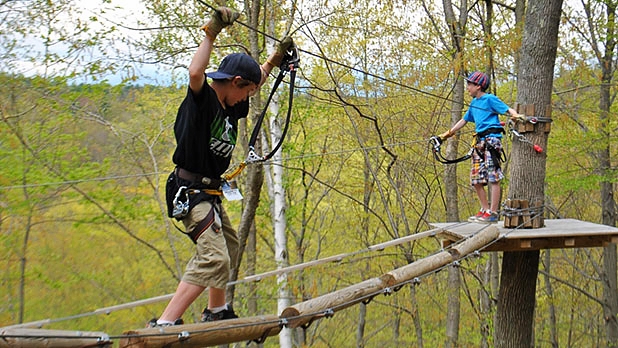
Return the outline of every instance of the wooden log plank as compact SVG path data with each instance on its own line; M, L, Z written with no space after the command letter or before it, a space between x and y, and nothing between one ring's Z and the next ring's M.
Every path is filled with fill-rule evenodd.
M293 328L305 325L317 318L323 317L329 310L338 311L365 300L367 296L378 293L388 287L393 287L440 268L480 248L498 237L499 231L494 225L489 226L463 242L449 249L414 262L410 264L387 273L378 278L373 278L346 288L288 307L282 312L281 317L288 319L288 327Z
M382 277L376 277L331 293L325 294L315 298L294 305L287 308L282 312L281 317L288 319L288 327L293 328L303 326L318 318L324 317L327 310L339 311L362 301L372 294L378 293L382 290L387 287L388 280Z
M508 198L505 202L506 210L507 211L509 215L505 215L504 218L504 226L512 226L512 216L510 216L510 208L512 208L512 201L509 199Z
M249 317L211 322L155 328L142 329L125 332L124 335L132 336L121 339L118 347L145 348L166 347L170 348L177 347L189 348L194 347L206 347L237 342L257 340L267 337L277 335L281 330L279 323L279 317L275 315L267 315L265 316Z
M12 329L2 328L0 331L0 347L37 348L60 348L83 347L112 347L112 343L107 334L102 332L69 331L63 330L28 329L20 328Z
M389 276L387 286L393 286L408 281L434 270L438 269L454 261L481 248L497 238L499 234L499 230L493 225L488 225L487 227L460 243L446 250L431 256L421 259L410 264L387 273Z

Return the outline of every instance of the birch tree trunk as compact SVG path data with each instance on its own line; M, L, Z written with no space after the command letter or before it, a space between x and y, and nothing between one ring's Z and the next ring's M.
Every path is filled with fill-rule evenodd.
M525 19L517 86L517 99L520 105L534 105L537 112L544 112L545 108L551 104L553 73L557 48L557 38L562 4L562 0L544 0L529 3ZM538 274L539 250L526 252L505 252L503 258L500 290L498 300L498 310L496 322L496 347L533 347L533 330L536 288L536 283ZM512 161L509 172L511 180L508 195L508 199L522 199L532 202L544 201L544 186L546 158L546 151L540 154L535 152L530 144L522 141L513 141L512 150ZM524 133L528 140L546 150L547 134L538 127L532 132Z
M283 180L282 152L280 148L273 156L270 164L266 166L268 191L272 204L270 209L272 218L275 250L275 258L277 269L288 267L289 263L287 244L287 223L285 213L286 209L285 194L285 190ZM280 108L278 95L274 95L269 108L270 115L269 119L270 141L272 147L278 144L281 138L283 126L280 122L279 112ZM291 305L287 273L283 273L277 276L278 295L277 306L277 312L280 313L286 308ZM279 335L279 343L282 348L292 348L292 334L291 330L287 328L283 328Z

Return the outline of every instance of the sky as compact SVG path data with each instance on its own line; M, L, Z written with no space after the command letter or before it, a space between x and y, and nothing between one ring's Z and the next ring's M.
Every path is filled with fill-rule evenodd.
M63 13L57 17L59 27L63 27L65 32L74 33L78 21L86 22L93 31L100 29L113 23L119 23L126 27L135 28L139 27L138 21L147 19L141 0L72 0L77 12L70 14ZM25 37L15 36L20 47L17 56L13 58L6 56L7 62L0 70L30 76L38 75L45 76L64 75L70 66L59 62L52 64L43 62L43 52L47 49L49 53L56 54L60 57L66 57L70 47L66 41L58 40L52 45L44 45L41 36L45 35L47 28L42 24L39 33ZM141 77L132 83L142 85L147 84L172 85L171 73L155 65L135 65L134 74ZM85 49L81 52L79 58L74 55L65 60L71 61L73 67L82 66L105 55L113 57L118 57L120 61L124 58L121 52L129 52L129 48L117 39L114 43L114 48L120 50L120 54L101 51L93 48ZM118 84L127 76L127 72L106 75L101 77L86 76L75 79L74 83L95 83L105 79L112 84ZM3 13L8 9L12 9L17 14L26 10L31 3L27 0L13 2L0 9ZM127 37L133 37L141 33L117 26L120 35ZM10 22L0 22L0 33L11 33ZM73 35L71 39L80 38L87 41L88 36L81 36ZM91 21L96 17L98 21Z
M76 2L79 6L83 7L86 13L100 16L106 20L110 20L130 28L140 28L139 21L147 22L146 10L144 8L142 0L82 0ZM170 85L172 83L170 74L155 65L136 65L136 75L141 76L134 84L141 84ZM121 83L123 75L119 74L115 74L107 77L108 81L113 84ZM123 36L135 36L139 34L134 31L118 27ZM105 14L101 14L102 8L105 8ZM122 46L116 46L117 49Z

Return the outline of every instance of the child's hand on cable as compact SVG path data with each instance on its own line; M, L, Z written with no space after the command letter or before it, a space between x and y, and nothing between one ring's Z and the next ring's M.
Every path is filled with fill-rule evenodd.
M294 43L292 37L286 35L279 43L276 48L276 50L267 61L271 65L274 67L278 67L281 65L284 55L293 47Z
M214 11L209 20L201 29L205 31L206 35L213 39L220 33L222 29L233 24L240 15L240 13L230 8L221 6Z
M443 133L439 135L438 136L438 137L441 143L442 142L447 139L453 136L454 135L451 131L450 128L448 131Z
M526 121L526 116L522 114L517 114L513 115L511 114L510 120L515 122L520 121Z

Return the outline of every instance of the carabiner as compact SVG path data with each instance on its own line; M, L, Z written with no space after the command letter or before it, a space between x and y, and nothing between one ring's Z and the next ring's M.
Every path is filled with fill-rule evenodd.
M436 136L432 136L429 140L433 147L434 152L440 152L441 142L440 138Z
M280 66L280 70L289 71L297 69L300 61L298 49L295 43L293 43L289 50L285 53Z

